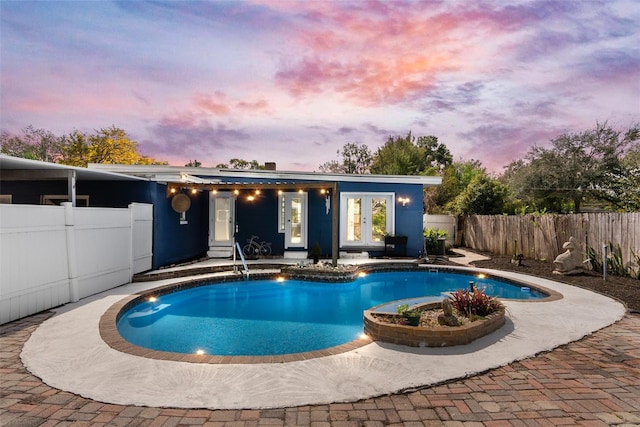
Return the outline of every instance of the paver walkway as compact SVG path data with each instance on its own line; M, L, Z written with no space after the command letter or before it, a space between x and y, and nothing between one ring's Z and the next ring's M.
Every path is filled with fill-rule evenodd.
M125 406L105 404L52 388L44 384L25 369L19 357L22 346L36 327L51 314L41 313L0 327L0 426L162 426L195 425L235 427L264 426L365 427L382 426L544 426L567 425L600 426L640 426L640 315L629 314L620 321L584 339L531 358L469 378L416 391L347 403L264 410L195 410Z

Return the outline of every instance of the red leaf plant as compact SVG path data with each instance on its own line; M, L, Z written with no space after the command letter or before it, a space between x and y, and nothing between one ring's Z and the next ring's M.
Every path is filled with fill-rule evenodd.
M482 290L475 288L473 290L463 289L457 290L451 294L452 305L457 310L460 315L467 317L476 316L480 316L484 317L490 314L503 309L503 305L495 298L489 296Z

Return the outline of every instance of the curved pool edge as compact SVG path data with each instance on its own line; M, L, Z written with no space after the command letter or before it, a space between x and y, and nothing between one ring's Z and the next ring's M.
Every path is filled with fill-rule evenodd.
M119 352L111 348L99 337L100 316L112 305L127 296L171 281L160 283L151 282L130 284L85 300L56 309L56 315L39 326L24 346L21 357L26 368L51 386L106 403L167 407L223 409L276 408L357 400L435 384L481 372L516 361L579 339L622 318L626 312L625 306L612 299L577 287L516 273L494 272L507 278L530 280L562 294L564 298L544 303L505 301L511 322L507 331L500 330L469 345L439 349L418 349L373 343L344 353L314 359L268 365L260 364L200 364L151 359ZM491 271L471 267L470 271Z
M371 338L366 336L335 346L313 351L274 355L259 356L192 354L162 351L139 346L132 343L123 338L117 328L117 322L121 315L132 306L149 298L211 284L212 278L204 279L198 276L194 278L179 277L177 282L171 284L158 286L126 297L111 306L100 318L99 329L102 340L115 350L137 356L160 360L195 363L218 364L240 364L285 363L335 355L351 351L373 342ZM388 272L421 271L432 273L463 273L467 274L471 271L489 271L465 267L421 265L413 263L390 263L379 264L371 263L361 265L350 269L323 275L323 271L307 271L300 269L295 273L296 269L289 266L280 272L263 273L253 274L250 280L272 280L285 275L288 279L322 281L329 284L355 281L361 273L371 274ZM530 281L510 279L515 283L529 287L548 296L523 301L529 302L548 302L563 298L561 294ZM247 281L236 275L218 277L214 283L219 284L235 282L245 283ZM500 275L492 274L488 277L501 277ZM510 301L521 301L515 298Z

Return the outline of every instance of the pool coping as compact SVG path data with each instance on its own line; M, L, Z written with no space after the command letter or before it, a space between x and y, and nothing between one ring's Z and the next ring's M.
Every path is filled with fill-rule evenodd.
M117 322L122 314L134 305L147 299L182 290L214 283L247 282L236 275L225 275L215 279L207 278L184 279L176 283L160 286L138 293L132 294L112 305L100 318L99 327L100 336L105 343L115 350L136 356L159 360L195 363L218 364L242 364L285 363L335 355L351 351L375 341L365 334L356 339L340 345L319 350L286 354L262 356L191 354L161 351L138 346L124 339L117 330ZM353 269L327 273L320 270L301 269L297 271L288 266L279 272L253 274L250 280L275 279L279 277L296 280L309 280L326 282L328 285L332 283L346 283L357 279L361 273L370 274L384 272L422 271L426 268L414 263L371 263L357 266ZM532 299L508 299L512 301L520 301L533 303L554 301L563 298L560 293L529 282L511 280L519 285L524 285L541 293L547 294L547 297ZM431 265L428 272L439 272L468 273L469 269L462 271L456 266L436 266ZM502 279L497 275L484 276L489 278ZM374 306L367 310L374 310Z
M158 286L175 283L172 279L157 282L133 283L54 309L55 315L41 323L24 345L20 356L26 369L49 386L104 403L156 407L224 409L252 409L279 408L353 401L430 386L473 375L514 362L580 339L623 318L626 313L625 306L612 298L560 282L513 272L460 267L464 270L489 272L508 279L529 281L562 294L562 298L546 303L534 303L510 300L504 300L508 316L505 326L467 345L439 348L417 348L374 342L344 353L299 361L265 364L214 364L181 362L140 357L114 350L103 341L99 332L99 319L111 306L126 297Z

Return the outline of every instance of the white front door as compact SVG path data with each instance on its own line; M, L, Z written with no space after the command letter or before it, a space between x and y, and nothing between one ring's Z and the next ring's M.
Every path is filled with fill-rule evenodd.
M341 193L340 216L340 246L369 247L384 246L384 235L394 233L394 193Z
M235 196L229 192L211 192L209 203L209 247L208 256L213 257L229 257L233 255L234 236L235 228Z
M307 209L308 193L300 193L286 192L279 195L282 218L282 230L285 234L284 245L285 249L292 248L300 248L307 249L307 232L308 228L307 223L308 207Z

